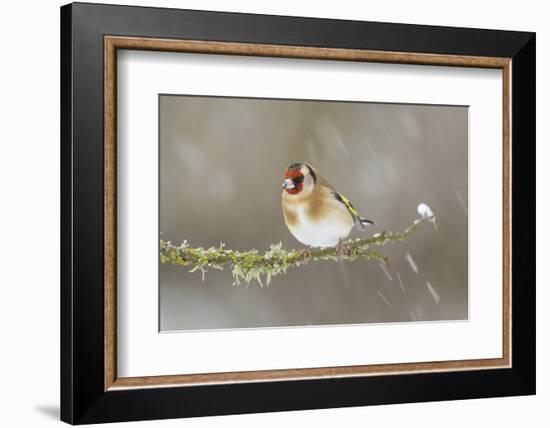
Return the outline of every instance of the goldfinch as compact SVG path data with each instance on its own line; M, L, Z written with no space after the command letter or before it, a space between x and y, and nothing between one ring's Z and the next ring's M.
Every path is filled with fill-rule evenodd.
M283 184L282 199L282 209L285 222L293 236L299 241L307 246L323 248L328 247L340 247L342 241L348 237L354 225L364 231L366 226L374 223L366 218L361 217L349 200L340 193L334 190L312 166L306 163L292 163L286 170Z

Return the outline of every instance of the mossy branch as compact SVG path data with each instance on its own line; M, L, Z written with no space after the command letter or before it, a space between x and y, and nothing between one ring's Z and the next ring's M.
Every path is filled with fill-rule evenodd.
M333 261L365 259L389 265L388 259L372 248L394 242L405 240L416 231L419 225L424 222L430 222L436 227L435 217L427 205L421 204L418 209L421 216L402 232L388 232L384 231L368 238L350 239L345 242L347 249L346 254L339 254L335 247L312 250L308 255L304 250L289 249L283 249L281 243L271 245L268 251L263 254L254 249L247 251L238 251L227 249L223 243L216 247L204 248L200 247L196 248L190 247L186 240L179 246L174 245L169 241L160 240L160 262L164 264L169 263L179 266L191 266L190 272L201 271L203 278L209 268L222 270L226 266L231 268L235 286L243 281L248 285L252 280L256 280L261 286L269 284L273 276L286 273L287 269L294 266L300 266L309 262L325 260Z

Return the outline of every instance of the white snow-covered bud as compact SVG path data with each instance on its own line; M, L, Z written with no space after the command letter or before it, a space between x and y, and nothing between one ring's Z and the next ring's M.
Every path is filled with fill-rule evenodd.
M424 219L428 219L433 225L436 230L437 230L437 226L435 216L432 211L430 207L426 204L422 203L418 205L417 210L418 214Z
M418 205L417 210L418 214L422 216L422 217L429 218L434 217L434 215L431 209L427 204L423 203L422 203Z

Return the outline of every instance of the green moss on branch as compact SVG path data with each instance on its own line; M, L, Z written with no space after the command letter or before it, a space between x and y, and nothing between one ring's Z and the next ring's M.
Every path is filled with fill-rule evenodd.
M430 222L435 226L435 217L431 215L422 217L414 221L408 228L401 232L383 232L368 238L350 239L345 242L348 250L345 255L339 254L335 247L311 250L309 258L303 250L289 249L283 249L281 243L271 245L267 252L261 253L254 249L247 251L238 251L227 249L223 243L216 247L205 248L199 247L190 247L186 240L180 246L175 246L169 241L160 240L160 260L162 264L170 263L177 266L191 266L190 272L201 271L203 278L209 268L223 270L226 266L231 269L235 286L243 282L248 284L255 279L261 286L268 285L273 277L285 273L291 267L297 267L309 262L322 261L332 261L365 259L389 265L388 259L371 248L385 245L392 242L404 241L417 230L418 226L424 222Z

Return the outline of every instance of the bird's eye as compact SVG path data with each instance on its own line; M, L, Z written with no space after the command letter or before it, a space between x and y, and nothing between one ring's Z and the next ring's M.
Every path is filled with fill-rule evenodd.
M301 175L295 178L293 178L293 182L296 184L302 183L304 181L304 177L305 176Z

